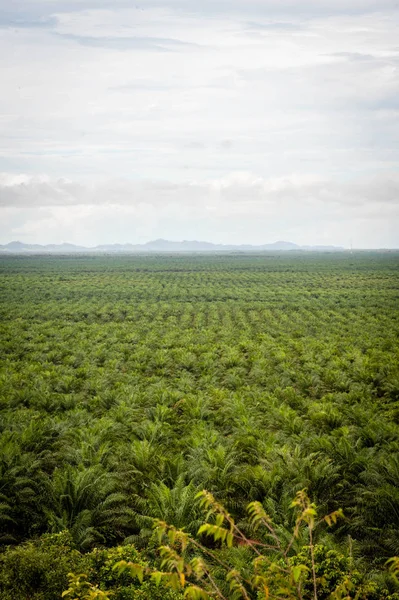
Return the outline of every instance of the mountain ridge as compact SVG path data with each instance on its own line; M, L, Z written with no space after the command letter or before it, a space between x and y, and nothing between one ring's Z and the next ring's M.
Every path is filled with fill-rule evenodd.
M283 251L303 250L308 251L343 251L344 247L328 245L299 245L292 242L282 241L259 245L243 244L218 244L194 240L172 241L160 238L141 244L133 244L129 243L101 244L93 247L89 247L67 243L55 244L28 244L18 241L13 241L4 245L0 245L0 251L7 253L101 253L129 253L152 252L236 252Z

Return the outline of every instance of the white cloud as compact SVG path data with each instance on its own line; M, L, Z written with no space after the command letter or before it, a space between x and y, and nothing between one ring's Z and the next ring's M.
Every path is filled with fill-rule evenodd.
M350 229L358 228L360 245L399 245L392 223L397 217L397 181L390 178L399 161L399 48L397 40L399 17L393 0L354 0L349 4L340 0L211 0L149 0L134 7L128 1L21 1L17 10L0 0L0 169L8 174L0 180L1 235L6 241L16 236L41 242L40 235L81 242L86 235L96 242L131 240L159 235L180 238L192 236L223 241L239 236L239 241L270 241L270 237L295 237L297 242L318 241L318 237L346 245ZM376 218L376 231L367 224Z
M348 183L340 183L302 175L281 178L267 179L243 171L215 180L174 184L167 182L112 180L93 185L64 180L50 180L46 177L17 176L4 174L0 175L0 205L7 215L0 230L3 242L20 237L27 241L38 243L54 243L60 240L92 245L119 241L142 242L155 237L185 238L190 237L230 243L264 243L283 238L304 244L311 243L341 244L347 246L354 237L358 247L378 247L395 245L397 238L394 222L399 218L399 177L394 175L360 180Z

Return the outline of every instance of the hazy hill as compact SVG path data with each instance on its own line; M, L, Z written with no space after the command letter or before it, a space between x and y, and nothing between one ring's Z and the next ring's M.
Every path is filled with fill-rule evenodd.
M197 241L189 241L185 240L180 242L161 239L157 239L143 244L118 244L100 245L92 247L79 246L67 243L42 245L38 244L26 244L22 242L16 241L11 242L5 245L0 245L0 251L12 253L73 253L94 252L109 253L154 252L238 252L281 251L303 250L310 251L326 250L324 251L336 251L343 250L343 247L331 246L300 246L292 242L280 241L268 244L258 245L234 245L214 244L209 242Z

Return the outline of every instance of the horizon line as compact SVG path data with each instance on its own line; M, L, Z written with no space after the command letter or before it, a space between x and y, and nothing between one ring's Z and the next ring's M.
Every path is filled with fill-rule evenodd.
M226 248L226 250L239 249L250 251L251 250L273 250L282 251L309 250L313 249L317 250L344 251L348 252L359 251L392 251L399 250L399 247L378 247L373 248L369 247L348 247L331 244L299 244L281 239L274 242L266 242L258 244L242 243L232 243L212 242L201 240L171 240L164 238L155 238L142 243L124 242L100 243L93 245L87 246L83 244L67 242L51 243L26 242L19 240L13 240L0 245L2 251L11 251L7 247L15 245L19 245L23 247L33 247L31 251L43 249L51 253L52 249L61 248L65 246L75 249L90 252L103 251L107 248L130 247L133 249L145 248L154 244L182 245L187 244L206 245L209 249L190 250L193 251L202 251L209 252L213 247ZM155 251L165 251L160 248L156 248ZM129 248L124 249L120 252L127 252ZM278 247L280 245L286 245L286 248ZM153 252L155 249L146 248Z

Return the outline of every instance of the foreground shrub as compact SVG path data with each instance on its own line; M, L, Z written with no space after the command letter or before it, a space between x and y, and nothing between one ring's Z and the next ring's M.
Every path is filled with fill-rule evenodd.
M399 593L389 591L375 583L363 581L359 572L353 569L352 560L337 551L315 543L318 528L334 525L344 515L340 509L320 519L317 514L316 505L309 500L306 490L298 492L291 506L295 513L295 524L291 536L276 526L259 502L253 502L248 507L250 537L237 524L225 508L208 492L199 493L200 502L206 513L206 522L199 528L198 536L206 536L212 540L211 544L202 542L183 531L160 521L154 523L160 539L161 570L151 569L138 562L121 561L113 567L121 574L129 573L139 581L151 580L185 594L184 597L194 600L226 599L291 600L373 600L379 598L387 600L399 600ZM390 585L399 591L397 577L399 570L399 560L392 559Z
M135 562L145 568L149 568L149 564L131 544L108 549L96 549L85 555L75 549L71 536L67 531L57 534L44 535L34 542L30 542L14 548L9 547L0 557L0 600L58 600L62 596L70 600L102 599L123 600L177 600L183 596L175 591L158 587L154 581L134 581L129 574L119 574L114 567L122 560Z
M73 570L78 573L84 568L85 558L73 547L72 538L68 532L62 532L57 534L46 534L36 541L26 543L14 548L8 548L0 557L0 599L5 600L54 600L60 597L62 592L68 586L68 573Z

